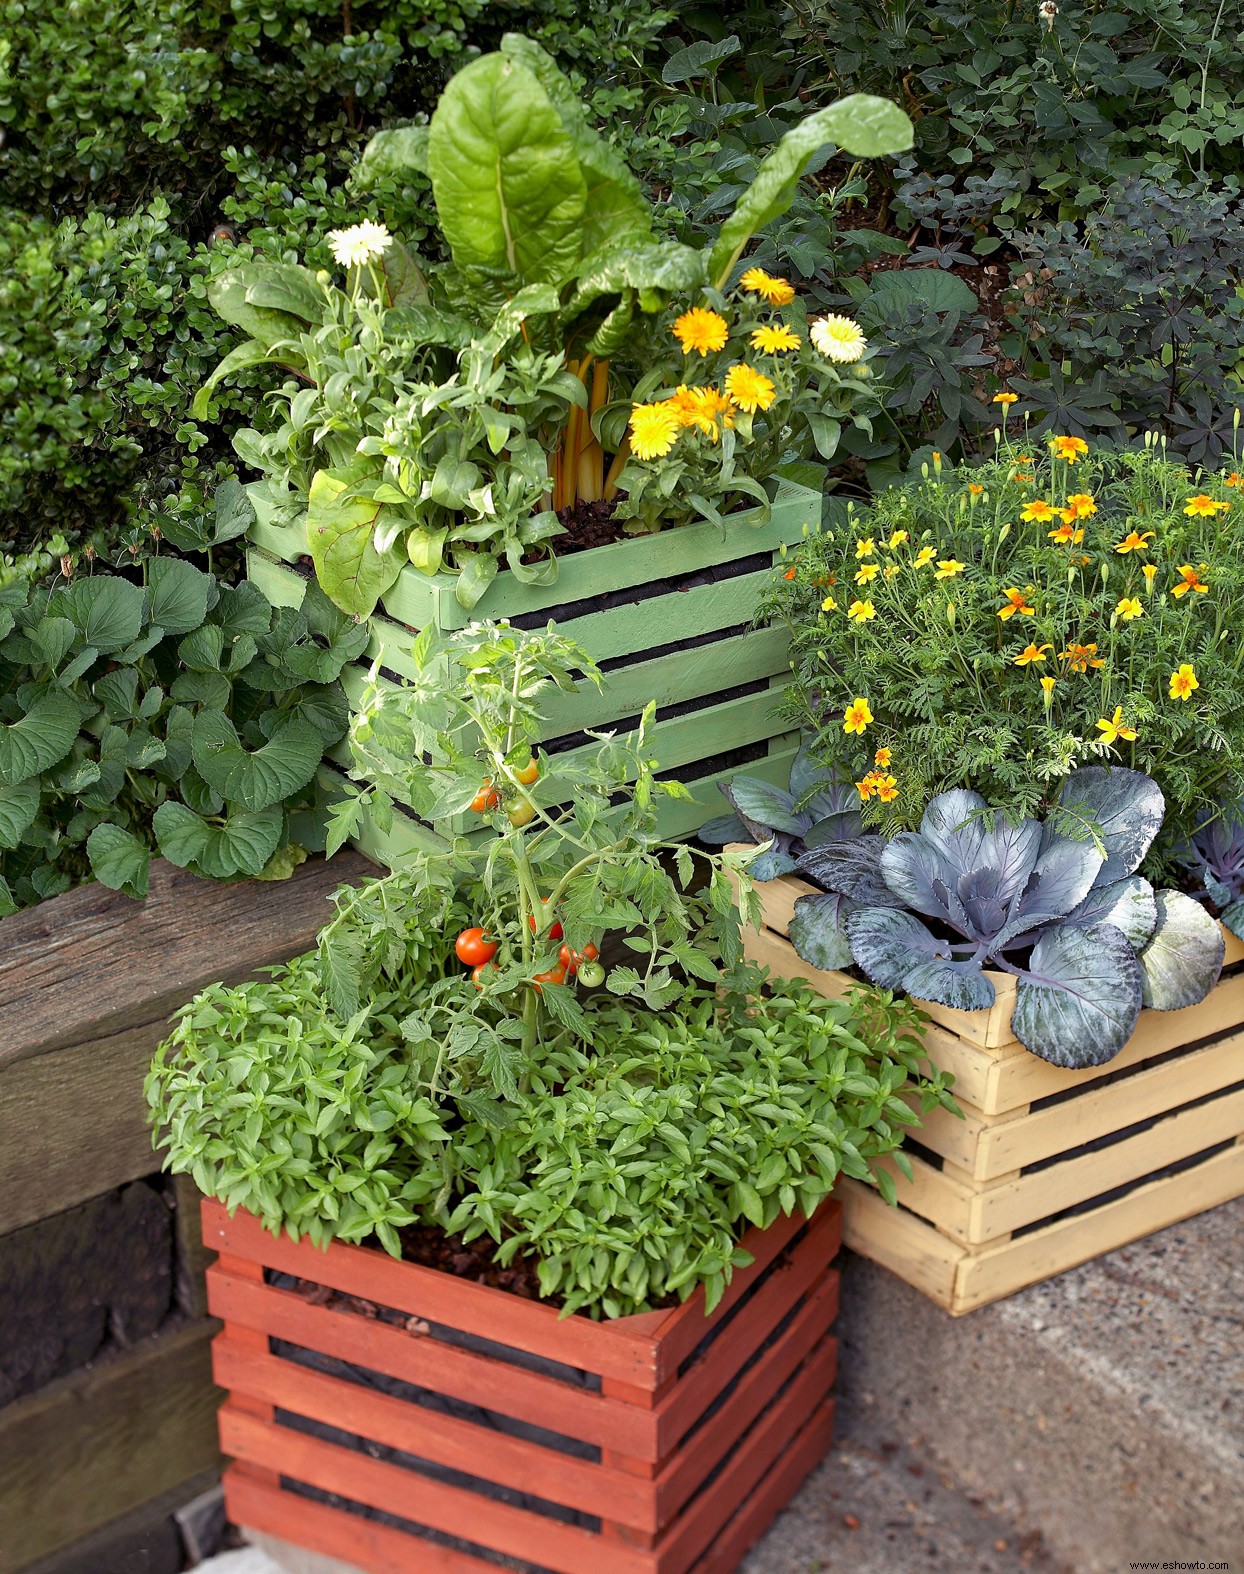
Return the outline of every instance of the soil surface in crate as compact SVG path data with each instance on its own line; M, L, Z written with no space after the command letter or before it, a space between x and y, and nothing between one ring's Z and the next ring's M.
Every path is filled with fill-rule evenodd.
M553 538L553 550L560 556L617 542L625 537L623 522L616 518L616 501L603 499L591 502L579 500L572 507L559 510L557 516L567 534Z
M175 1241L171 1200L159 1176L148 1182L135 1182L0 1238L0 1406L155 1332L174 1311Z

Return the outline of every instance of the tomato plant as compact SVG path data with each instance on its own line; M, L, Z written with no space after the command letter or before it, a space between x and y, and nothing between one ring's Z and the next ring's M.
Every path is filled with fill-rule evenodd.
M498 808L501 802L501 797L493 785L491 779L487 779L480 787L471 801L470 807L473 812L480 814L490 812Z

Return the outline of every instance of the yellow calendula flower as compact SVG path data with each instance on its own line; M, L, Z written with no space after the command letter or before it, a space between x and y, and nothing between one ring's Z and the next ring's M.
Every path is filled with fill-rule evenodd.
M871 600L862 600L856 599L848 608L847 615L850 620L860 623L873 619L876 615L876 610Z
M1180 599L1191 591L1196 593L1207 594L1209 590L1208 584L1200 575L1206 567L1205 563L1200 565L1199 569L1189 564L1178 565L1176 571L1182 576L1181 580L1172 587L1171 594L1176 599Z
M1196 517L1214 517L1217 513L1228 511L1231 506L1230 501L1219 501L1212 498L1207 494L1201 493L1193 496L1189 499L1184 508L1185 515Z
M669 453L677 437L681 423L677 412L668 401L633 406L629 424L631 449L637 459L646 460L664 456Z
M826 611L830 611L837 610L838 604L832 595L827 595L824 599L821 605L821 610Z
M1028 522L1047 522L1060 513L1055 507L1045 500L1035 499L1023 505L1020 515L1021 520Z
M1005 590L1007 602L996 614L999 619L1005 621L1017 614L1030 616L1035 614L1035 609L1027 604L1027 595L1032 589L1031 585L1026 591L1022 591L1017 587L1012 587Z
M1151 531L1140 533L1133 529L1123 540L1116 544L1114 549L1118 554L1125 555L1135 552L1146 556L1148 550L1147 543L1154 538L1155 532Z
M857 539L855 553L856 559L866 559L875 555L876 547L874 538Z
M1073 519L1088 518L1097 513L1097 506L1092 494L1078 493L1069 495L1067 499L1067 508L1071 513Z
M1047 675L1040 678L1040 684L1043 691L1043 703L1047 710L1052 705L1053 693L1057 680L1052 676Z
M1068 661L1070 671L1084 673L1090 668L1098 669L1104 666L1104 659L1097 656L1097 644L1095 642L1087 644L1070 643L1065 651L1059 654L1058 659Z
M1054 530L1047 532L1048 538L1058 544L1074 545L1083 542L1085 531L1083 527L1078 528L1068 519L1064 518L1063 523Z
M1054 436L1049 439L1052 454L1070 464L1074 463L1088 452L1088 443L1082 439L1074 436Z
M880 569L880 565L873 563L863 563L855 575L855 584L866 584L878 576Z
M1119 740L1134 741L1137 736L1136 730L1123 721L1121 706L1116 706L1113 716L1110 720L1101 719L1095 724L1102 734L1098 742L1109 746Z
M1035 643L1029 643L1019 656L1014 658L1013 663L1018 666L1026 666L1033 663L1043 663L1046 659L1046 653L1053 649L1052 645L1048 643L1038 647Z
M679 340L684 354L699 353L702 357L725 346L728 336L728 326L725 319L718 313L707 308L695 307L680 316L672 326L672 331Z
M759 267L753 267L746 270L741 277L739 282L742 289L750 293L758 295L771 304L780 306L788 304L795 298L795 291L787 280L769 274Z
M891 533L887 544L889 550L894 550L899 546L908 542L909 538L909 533L905 530L897 529Z
M874 719L867 698L857 697L844 711L843 731L848 734L862 734L866 728Z
M750 339L753 349L766 353L779 353L800 349L801 338L783 325L773 326L762 325L753 330Z
M665 402L676 409L682 426L697 429L716 443L721 428L734 427L734 408L730 400L716 388L711 386L687 389L684 384Z
M1016 402L1019 396L1012 392L1007 391L1003 391L993 396L992 402L1008 407Z
M874 759L874 762L877 767L888 769L892 761L892 752L888 747L884 747L877 748Z
M1144 615L1144 610L1141 602L1136 598L1122 597L1116 607L1116 616L1123 621L1133 620Z
M921 548L913 562L913 566L918 568L933 562L937 555L936 548L926 546Z
M844 364L853 363L861 359L867 348L867 339L858 323L845 316L830 314L811 323L809 327L809 337L815 349L832 361Z
M938 566L934 577L939 580L952 578L963 572L966 567L964 563L954 559L938 560Z
M767 410L773 403L776 396L776 387L771 379L747 365L740 363L729 367L724 380L725 390L734 404L748 413Z
M1147 563L1142 566L1142 572L1146 580L1147 590L1152 592L1153 582L1158 570L1156 565Z
M1169 697L1176 699L1186 702L1200 686L1192 665L1185 663L1171 674L1169 682Z
M882 802L888 803L894 801L900 793L894 775L884 775L877 778L875 782L875 788L878 799Z

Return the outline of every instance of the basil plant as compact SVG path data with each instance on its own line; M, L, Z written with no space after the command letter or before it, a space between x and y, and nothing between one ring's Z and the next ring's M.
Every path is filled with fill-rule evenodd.
M1030 1051L1055 1065L1076 1070L1104 1063L1119 1053L1135 1029L1141 1007L1173 1011L1199 1003L1218 980L1224 957L1223 933L1202 905L1181 891L1155 889L1137 873L1162 823L1165 805L1158 786L1141 772L1092 766L1070 774L1045 822L1026 818L1014 824L973 791L958 788L931 799L918 832L834 840L804 851L797 865L826 892L798 900L789 935L799 955L820 969L857 965L874 984L962 1010L989 1009L997 1000L991 969L1017 979L1011 1030Z
M290 373L266 429L239 432L234 448L261 475L252 499L262 521L303 529L320 583L340 609L366 617L406 564L427 575L453 574L458 602L475 607L504 562L518 581L548 583L556 571L551 542L563 531L554 509L609 498L625 455L618 413L642 371L642 324L680 295L693 301L726 287L751 237L786 211L814 154L831 144L856 157L887 156L912 146L909 117L885 99L858 94L810 114L777 143L709 246L697 249L655 236L653 208L618 150L594 130L571 84L540 45L513 33L451 78L428 125L382 131L369 143L353 178L356 187L394 173L429 180L446 256L432 261L413 254L383 226L369 220L329 237L347 285L297 264L257 259L227 267L207 287L214 310L247 337L218 364L194 405L203 418L219 381L255 366L273 365ZM630 350L626 384L611 401L609 360ZM618 449L609 468L601 443Z

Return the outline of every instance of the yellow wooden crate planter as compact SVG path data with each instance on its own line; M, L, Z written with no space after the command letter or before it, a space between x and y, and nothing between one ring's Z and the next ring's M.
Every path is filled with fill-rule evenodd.
M567 555L552 586L519 585L503 571L470 614L453 598L454 578L405 568L370 620L371 641L362 659L341 674L348 696L357 705L373 660L392 677L413 676L409 653L414 631L430 625L449 631L478 618L507 618L525 628L553 622L606 669L605 687L549 696L544 742L551 751L596 748L583 731L630 731L650 700L657 703L657 722L650 735L652 758L691 789L695 801L663 804L661 829L668 837L690 834L724 807L716 786L740 770L784 785L798 742L777 713L777 700L789 674L786 631L753 624L758 600L784 545L796 544L821 521L821 492L784 480L778 484L768 521L758 526L747 513L731 517L726 533L711 524L693 525ZM251 531L248 576L278 605L300 605L308 582L305 540L300 528L256 524ZM430 828L407 816L386 835L368 826L358 840L364 851L392 864L437 833L448 836L475 828L477 819L460 816ZM330 767L323 783L330 793L341 786ZM331 756L336 765L349 761L344 745Z
M999 997L991 1011L965 1012L921 1001L931 1020L926 1040L931 1061L954 1077L962 1121L940 1109L927 1116L908 1146L914 1177L909 1183L893 1165L900 1205L891 1209L872 1188L844 1179L837 1192L843 1206L845 1243L891 1270L957 1316L1244 1193L1244 945L1228 931L1223 978L1202 1004L1177 1012L1142 1011L1136 1031L1116 1059L1084 1071L1064 1071L1029 1053L1009 1032L1016 980L1004 973L989 973ZM757 885L764 909L763 929L746 931L747 953L779 976L805 978L828 997L839 997L856 982L847 973L818 971L799 957L787 937L796 899L817 889L794 875Z

